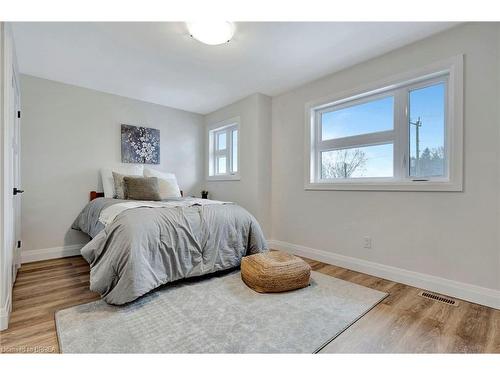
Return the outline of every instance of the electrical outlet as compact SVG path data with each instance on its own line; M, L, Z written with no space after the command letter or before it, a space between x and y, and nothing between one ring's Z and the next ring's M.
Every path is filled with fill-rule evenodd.
M364 237L363 247L367 249L371 249L372 247L372 238L370 237Z

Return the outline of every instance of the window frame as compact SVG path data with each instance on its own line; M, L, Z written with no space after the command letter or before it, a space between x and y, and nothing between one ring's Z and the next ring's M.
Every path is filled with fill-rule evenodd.
M305 177L305 190L348 190L445 191L463 191L463 54L449 59L438 62L417 70L398 75L370 85L306 104ZM409 93L413 90L430 86L445 81L445 132L444 136L445 160L445 177L409 177L409 105ZM386 144L393 143L394 156L393 165L394 177L369 177L338 179L321 179L321 152L338 149ZM358 105L388 96L394 96L394 122L392 130L350 136L321 141L321 113Z
M207 127L207 137L208 163L206 171L206 179L210 181L217 181L240 180L240 141L241 137L240 130L240 120L238 116L230 119L215 123ZM236 165L237 171L233 172L235 162L233 159L233 139L232 134L234 130L238 130L237 143L237 156ZM218 169L218 157L226 157L226 173L217 173ZM223 150L218 150L218 135L224 133L226 134L226 148Z

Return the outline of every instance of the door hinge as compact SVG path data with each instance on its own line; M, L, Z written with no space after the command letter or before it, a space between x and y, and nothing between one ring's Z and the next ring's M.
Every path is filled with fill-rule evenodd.
M21 111L19 111L21 110L17 111L17 118L21 118Z
M18 240L20 241L17 241L17 248L21 248L22 244L22 241Z

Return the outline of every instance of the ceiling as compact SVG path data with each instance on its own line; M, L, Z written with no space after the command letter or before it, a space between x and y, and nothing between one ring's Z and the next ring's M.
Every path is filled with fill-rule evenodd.
M325 75L377 56L451 27L457 23L415 22L398 23L286 22L270 22L236 23L236 32L231 42L216 46L205 45L189 37L185 24L181 22L149 23L29 23L13 23L19 68L22 73L194 112L206 114L256 92L273 96Z

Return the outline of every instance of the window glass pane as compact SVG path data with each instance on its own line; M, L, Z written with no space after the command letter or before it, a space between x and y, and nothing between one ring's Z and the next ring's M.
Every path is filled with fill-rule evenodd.
M393 177L393 143L389 144L379 145L338 150L326 151L321 153L321 179L373 177Z
M409 127L410 177L421 177L444 176L445 172L445 149L444 145L445 133L445 83L441 83L430 86L413 90L409 92Z
M226 131L217 134L217 150L225 150L226 148Z
M393 129L394 105L394 98L390 96L365 103L341 109L323 113L321 117L321 139L326 140L369 133L384 131Z
M226 172L226 156L221 156L217 157L217 174L225 174Z
M237 172L238 170L238 130L233 130L232 133L232 172Z

